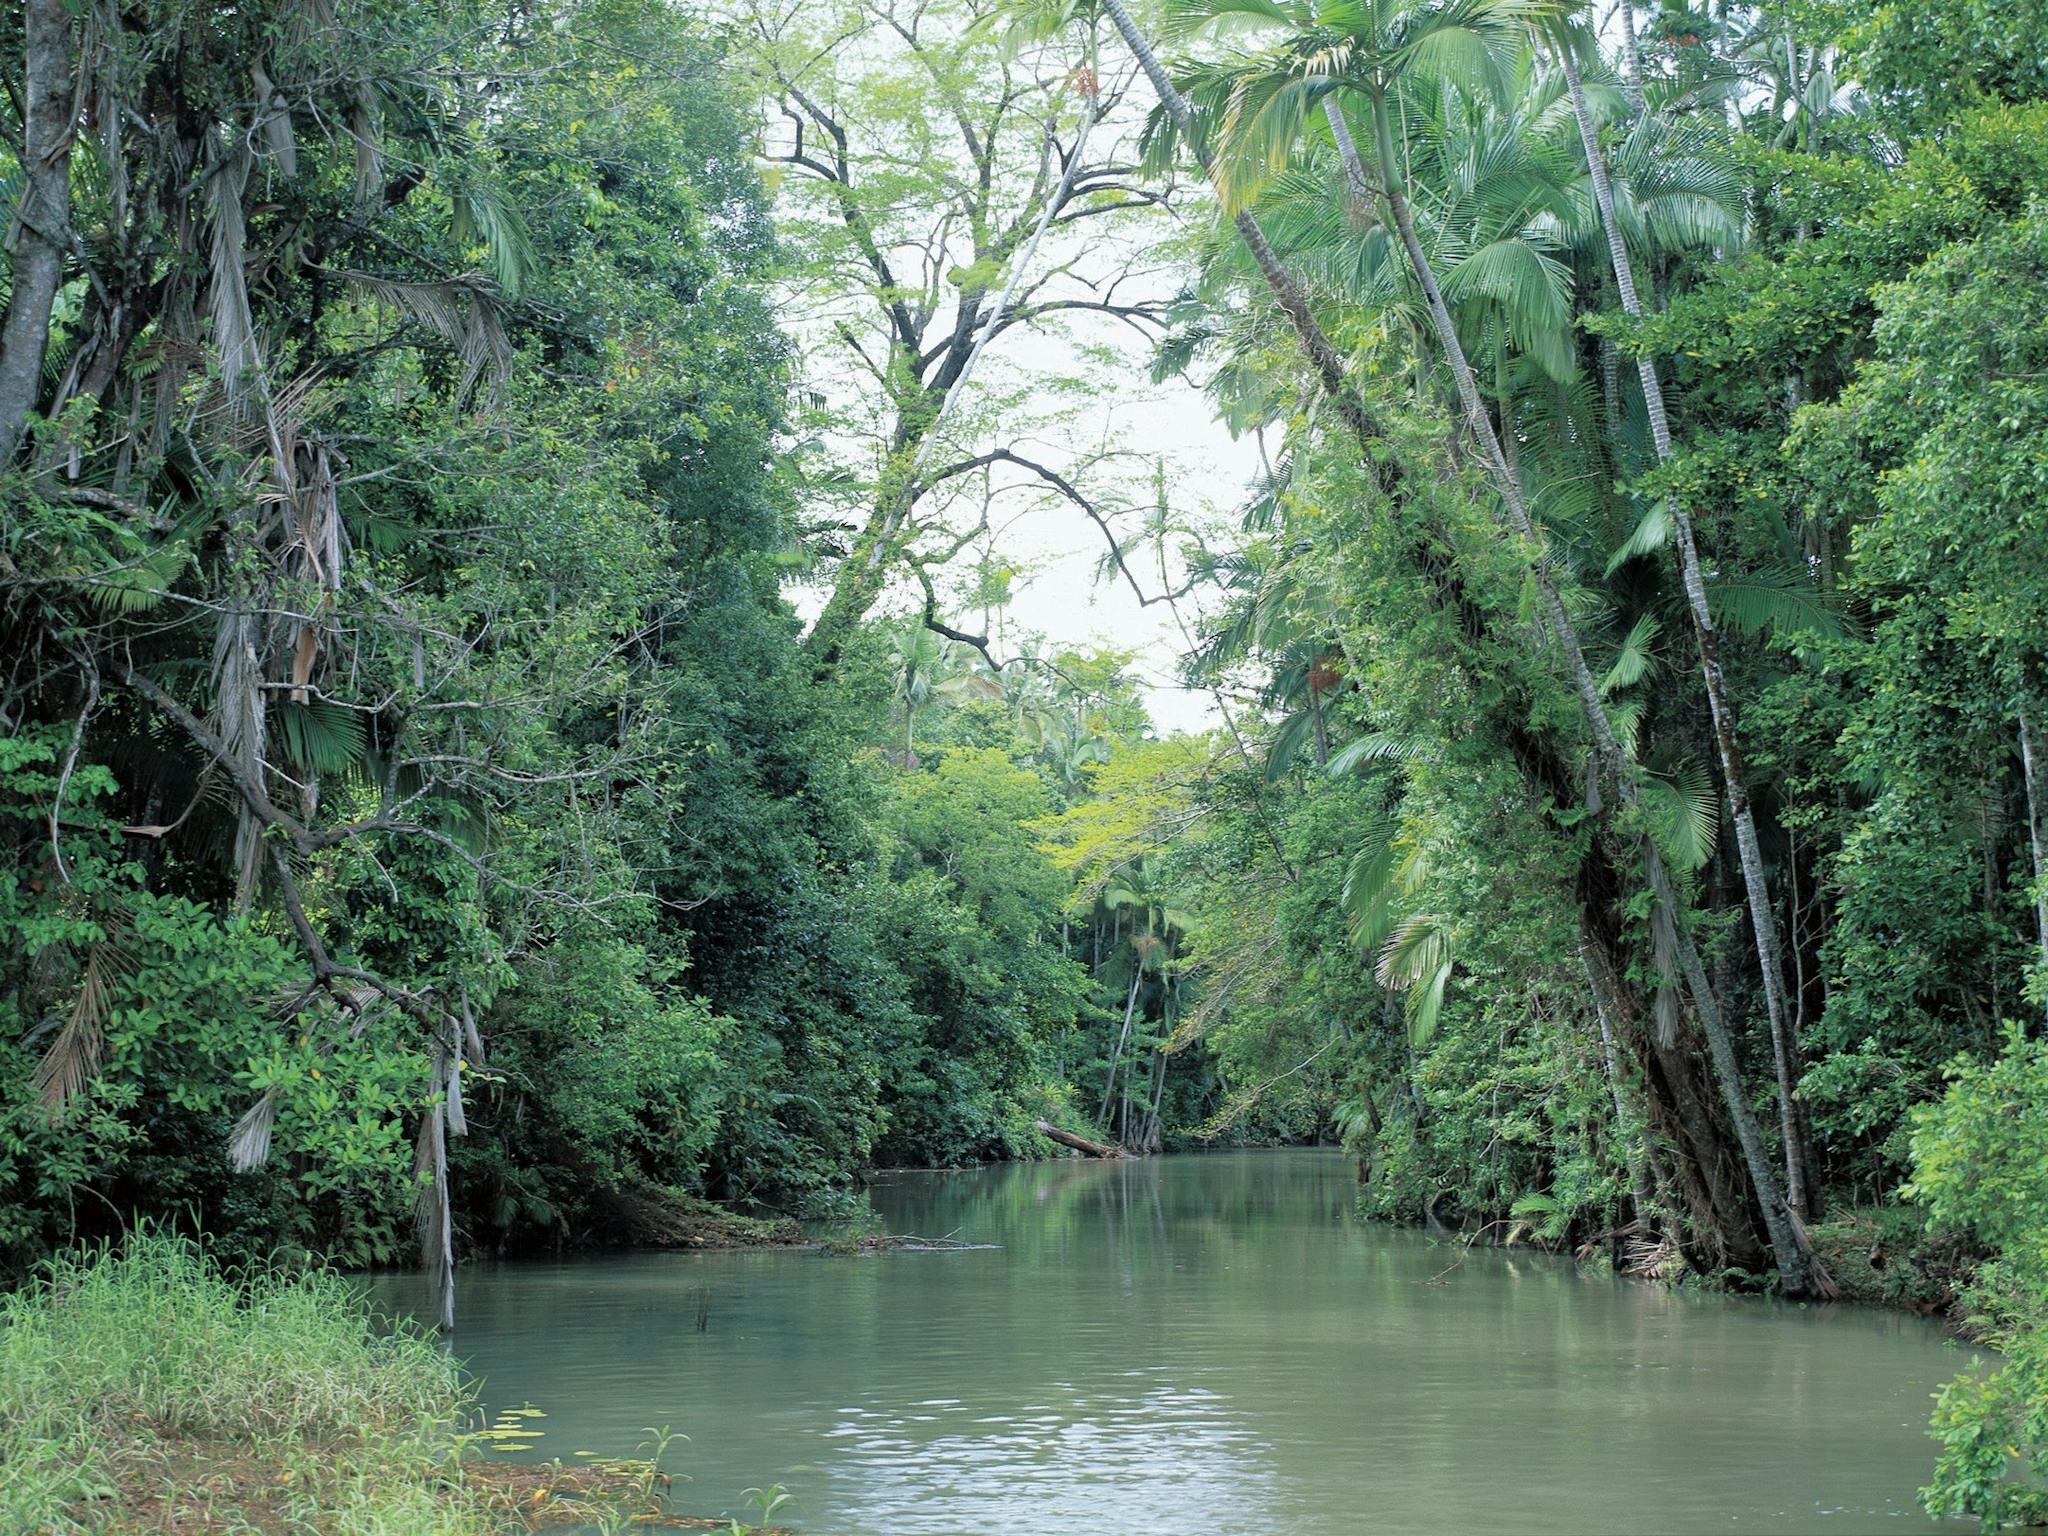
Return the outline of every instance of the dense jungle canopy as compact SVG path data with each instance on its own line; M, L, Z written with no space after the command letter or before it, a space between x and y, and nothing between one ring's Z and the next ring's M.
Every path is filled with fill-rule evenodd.
M1665 1280L1956 1309L2005 1355L1943 1396L1932 1509L2000 1520L2038 1513L2048 1400L2048 14L2041 0L1586 6L1537 0L506 0L27 0L0 19L8 247L0 402L0 1263L12 1272L150 1217L222 1255L367 1265L690 1238L710 1223L831 1213L865 1170L1050 1155L1037 1120L1136 1150L1321 1139L1355 1151L1367 1212L1577 1250ZM1056 640L1009 531L1021 513L1098 539L1102 580L1168 618L1207 730L1156 727L1145 646ZM1175 400L1258 465L1250 484L1209 484L1100 425L1106 403Z

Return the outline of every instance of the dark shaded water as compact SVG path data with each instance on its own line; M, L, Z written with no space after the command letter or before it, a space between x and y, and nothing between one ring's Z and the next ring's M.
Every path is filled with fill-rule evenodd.
M694 1479L674 1502L695 1514L747 1513L743 1488L780 1482L796 1496L776 1517L830 1533L1385 1532L1911 1532L1931 1529L1913 1502L1934 1450L1924 1431L1930 1393L1965 1360L1931 1325L1891 1314L1692 1295L1589 1275L1545 1257L1456 1248L1356 1219L1351 1164L1336 1154L1304 1151L1003 1167L961 1175L904 1175L873 1191L889 1230L999 1244L995 1250L835 1257L813 1254L642 1255L464 1270L456 1350L482 1378L488 1407L541 1407L539 1457L631 1453L653 1424L687 1433L667 1464Z

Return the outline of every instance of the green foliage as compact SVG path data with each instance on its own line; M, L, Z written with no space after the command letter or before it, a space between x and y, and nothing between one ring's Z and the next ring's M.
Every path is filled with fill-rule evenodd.
M1066 883L1037 847L1029 829L1050 807L1041 776L992 747L944 749L929 769L902 777L886 819L895 844L885 942L905 975L916 1032L892 1043L884 1102L890 1120L878 1154L893 1162L932 1159L949 1164L1030 1153L1036 1145L1030 1121L1054 1110L1062 1097L1050 1060L1052 1044L1073 1024L1087 997L1087 974L1059 948L1060 908Z
M2048 1172L2048 1047L2013 1027L1998 1058L1988 1063L1962 1058L1950 1064L1948 1089L1938 1104L1922 1108L1913 1118L1914 1177L1909 1193L1938 1225L1965 1233L1995 1253L1980 1269L1966 1296L1978 1335L2001 1355L1996 1363L1979 1362L1940 1393L1931 1430L1943 1449L1923 1500L1930 1514L1976 1517L1986 1530L2038 1523L2048 1511Z
M1058 943L1062 883L1023 828L1143 715L1117 657L1060 657L1072 687L1028 692L966 665L919 627L906 632L951 668L921 705L939 733L982 730L991 755L902 778L866 746L892 739L877 633L857 633L828 685L781 593L798 529L782 468L791 354L766 300L781 259L742 79L717 39L644 0L601 0L488 26L460 2L399 8L364 0L320 27L262 39L166 5L96 55L116 128L73 160L91 296L57 314L50 381L70 355L116 362L104 397L60 400L5 492L0 637L25 663L0 690L0 1252L11 1267L143 1211L201 1221L222 1252L399 1262L414 1204L448 1202L458 1249L632 1239L662 1202L806 1203L883 1156L950 1161L1030 1149L1029 1119L1064 1104L1055 1057L1088 992ZM203 260L173 246L187 172L239 133L219 118L241 99L256 56L292 102L251 173L208 171L236 213L201 209ZM162 108L191 136L183 172L149 171L164 142L129 130ZM119 151L135 177L125 202L97 160ZM122 331L100 300L127 294L141 332ZM247 310L239 373L219 356ZM432 1153L436 1121L454 1136L445 1174ZM60 483L32 453L58 453L73 469Z
M2048 26L2048 11L2036 0L1937 0L1933 3L1836 6L1846 30L1842 40L1850 69L1906 124L1920 129L1988 96L2018 101L2048 98L2048 63L2044 63L2038 41Z
M0 1298L0 1522L12 1530L83 1531L98 1528L97 1511L160 1476L165 1453L217 1457L228 1478L257 1484L215 1498L274 1510L277 1518L352 1536L393 1536L402 1531L474 1536L499 1527L486 1497L462 1487L457 1433L470 1401L454 1367L431 1341L412 1333L374 1331L355 1290L330 1276L258 1271L239 1284L223 1278L187 1240L144 1233L121 1252L91 1251L54 1263L26 1288ZM233 1469L236 1455L254 1455L253 1471Z

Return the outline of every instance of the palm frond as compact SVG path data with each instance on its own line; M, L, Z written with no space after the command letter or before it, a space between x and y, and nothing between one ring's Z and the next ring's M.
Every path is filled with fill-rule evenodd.
M128 965L125 956L111 935L95 941L89 949L70 1010L37 1065L32 1084L46 1115L53 1120L61 1118L71 1103L98 1071L104 1044L105 1028L112 1015L115 976Z
M1349 743L1331 755L1326 771L1332 776L1340 776L1375 762L1424 760L1434 754L1437 744L1428 738L1384 732L1372 732Z
M269 1156L276 1113L275 1089L261 1094L238 1119L228 1141L227 1152L231 1166L238 1172L249 1172L265 1163Z
M1675 535L1675 524L1668 501L1662 497L1648 505L1630 535L1610 555L1603 574L1611 576L1629 559L1652 554L1666 547Z
M312 698L304 703L287 702L274 706L267 722L284 761L301 770L319 776L336 776L361 769L368 751L368 736L364 716L358 711L328 699Z
M486 265L506 298L517 298L536 261L533 245L522 218L495 187L471 187L453 192L451 239L459 249L478 242L484 248Z
M1603 696L1637 684L1654 669L1656 660L1653 647L1662 628L1653 614L1646 612L1638 617L1624 640L1619 654L1600 684Z
M492 296L478 280L458 278L423 282L403 282L345 270L336 274L374 300L435 334L455 352L463 369L458 395L466 398L487 375L495 386L508 374L512 357L511 346L501 326Z
M1847 629L1838 596L1818 589L1804 570L1791 565L1755 571L1738 577L1717 577L1706 582L1707 608L1719 626L1756 636L1770 632L1811 634L1827 638L1840 637Z
M1286 717L1268 745L1266 756L1265 775L1267 782L1275 782L1284 775L1307 744L1313 739L1315 719L1313 709L1305 708L1295 711Z
M1713 855L1720 823L1719 798L1710 773L1702 764L1688 760L1666 776L1645 773L1639 787L1659 847L1674 866L1688 872L1702 868Z
M1447 984L1452 974L1452 962L1447 958L1436 966L1422 985L1408 989L1406 1011L1410 1043L1417 1048L1427 1045L1436 1033Z

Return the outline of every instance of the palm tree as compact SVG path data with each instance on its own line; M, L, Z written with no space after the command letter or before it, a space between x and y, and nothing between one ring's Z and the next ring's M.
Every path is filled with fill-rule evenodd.
M1722 665L1720 636L1710 604L1694 526L1682 499L1672 498L1668 504L1682 581L1694 633L1734 830L1772 1041L1788 1202L1802 1216L1809 1210L1804 1174L1806 1159L1801 1121L1794 1100L1796 1042L1791 1037L1790 1011L1785 996L1777 928L1757 831L1747 769L1737 738L1738 717ZM1551 39L1567 84L1622 307L1633 318L1643 315L1630 256L1617 213L1613 183L1569 37ZM1657 363L1645 352L1637 358L1638 373L1658 462L1666 463L1674 456L1671 432Z
M907 624L892 635L891 646L895 665L894 694L896 703L902 708L904 729L903 768L915 768L914 729L918 712L930 704L935 686L943 674L947 661L937 636L920 624Z
M1424 81L1443 89L1501 89L1510 56L1528 28L1557 13L1551 0L1178 0L1174 12L1191 30L1223 18L1286 27L1266 53L1238 57L1222 68L1197 72L1220 129L1218 188L1243 219L1247 186L1287 164L1312 111L1320 111L1343 159L1350 185L1377 194L1420 286L1470 434L1481 450L1514 533L1525 543L1542 617L1564 656L1603 770L1623 807L1639 812L1642 795L1547 561L1524 491L1502 448L1443 293L1418 234L1407 190L1408 168L1396 145L1395 114ZM1679 896L1655 842L1645 832L1635 844L1653 895L1652 918L1659 954L1673 957L1689 988L1788 1293L1803 1294L1811 1287L1807 1246L1788 1214L1742 1081L1732 1039L1690 935L1679 918ZM1343 103L1346 96L1359 100L1366 111L1374 160L1368 165L1357 148ZM1667 1002L1664 1029L1676 1028Z

